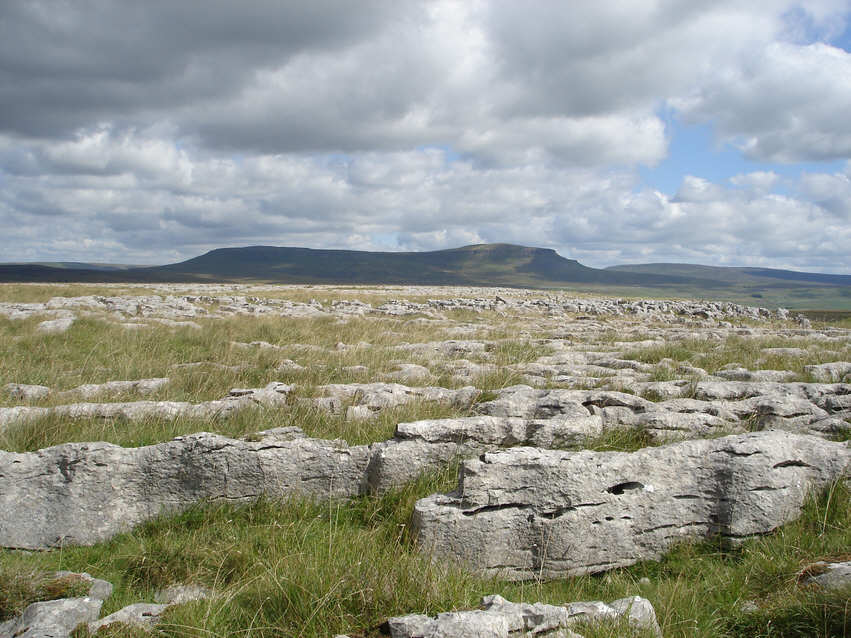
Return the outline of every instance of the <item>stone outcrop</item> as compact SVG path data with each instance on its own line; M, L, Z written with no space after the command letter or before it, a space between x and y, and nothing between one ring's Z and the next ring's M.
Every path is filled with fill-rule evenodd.
M4 622L0 623L0 637L29 638L68 638L75 629L82 624L94 621L98 618L104 600L112 595L113 585L106 581L94 578L87 573L75 573L63 571L54 573L53 578L71 581L79 581L90 585L86 596L36 602L28 605L21 615Z
M68 638L76 629L85 624L90 634L95 635L101 628L117 624L127 625L150 631L159 620L161 615L168 607L196 600L207 599L214 595L212 591L196 585L175 585L156 594L159 603L133 603L103 618L98 619L103 602L112 595L113 585L105 580L97 579L86 573L75 573L64 571L54 573L54 578L90 584L86 597L66 598L36 602L28 605L21 615L0 624L0 638Z
M676 542L713 535L739 539L766 533L797 517L808 494L847 474L851 455L848 445L780 431L771 431L684 442L629 453L609 452L569 452L522 448L484 454L480 459L463 461L457 493L427 497L416 503L412 522L420 548L438 557L464 563L473 569L511 579L548 578L603 571L645 559L657 559Z
M607 604L599 601L589 602L575 602L561 605L518 603L511 602L498 595L484 596L480 609L440 613L433 617L419 614L389 618L385 624L391 638L468 638L472 636L486 636L496 638L525 638L542 637L583 638L571 629L580 623L611 623L625 620L628 628L635 630L648 630L660 638L662 634L652 604L645 599L637 596L617 600Z
M832 590L848 590L851 594L851 561L835 562L820 561L806 567L803 573L804 578L802 580L803 584L814 585L823 589Z
M58 416L68 418L120 418L132 422L153 418L161 418L172 419L178 417L205 419L221 418L240 410L261 407L281 407L287 405L289 394L295 386L273 382L263 388L243 389L232 389L224 399L197 403L166 401L145 401L98 403L85 402L48 407L24 406L0 407L0 429L16 423L52 416ZM159 378L145 381L160 382ZM138 382L115 382L133 384Z
M26 401L39 400L45 398L51 394L51 387L40 385L9 383L3 386L3 391L6 396L13 400L22 400Z
M260 433L249 440L236 440L205 432L181 437L166 443L137 448L125 448L105 443L69 443L29 453L0 452L0 546L37 549L73 544L92 545L162 513L179 511L199 501L247 502L262 495L277 496L302 495L315 498L345 498L360 494L370 454L366 446L351 447L343 442L305 438L298 428L283 428Z
M468 386L458 389L449 389L441 387L412 387L394 383L373 383L329 384L318 387L319 397L298 399L301 403L337 414L342 413L344 406L356 406L362 409L350 415L355 418L365 418L384 409L397 407L418 401L439 403L461 407L469 406L479 394L478 389Z
M600 434L603 427L602 417L587 415L578 417L562 416L546 419L526 419L510 417L480 416L418 421L398 424L393 439L372 445L366 480L370 491L380 493L402 485L426 471L444 467L452 460L479 454L486 451L521 445L530 445L547 448L575 445Z

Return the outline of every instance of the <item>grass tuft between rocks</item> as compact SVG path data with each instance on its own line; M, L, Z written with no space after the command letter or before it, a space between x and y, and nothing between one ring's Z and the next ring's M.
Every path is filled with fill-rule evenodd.
M411 613L435 614L443 611L476 607L484 594L497 593L510 600L557 604L580 600L610 600L638 594L652 601L666 637L847 636L851 630L848 596L821 592L802 583L799 575L806 566L818 560L847 557L851 541L851 490L842 481L809 500L802 517L770 534L734 546L719 538L675 547L661 562L650 561L604 574L514 584L465 572L459 565L434 562L419 553L409 531L410 515L416 500L431 493L455 489L457 468L425 475L405 487L382 496L362 497L347 503L264 499L248 505L210 504L196 506L176 516L158 518L103 544L38 553L0 552L0 591L21 591L20 581L40 570L86 571L116 584L114 596L105 603L104 614L133 602L152 601L155 591L175 583L197 583L217 591L217 598L169 608L156 631L161 636L327 636L342 633L371 637L386 617ZM620 635L601 625L582 629L586 638ZM17 596L16 610L28 596L39 596L34 592Z

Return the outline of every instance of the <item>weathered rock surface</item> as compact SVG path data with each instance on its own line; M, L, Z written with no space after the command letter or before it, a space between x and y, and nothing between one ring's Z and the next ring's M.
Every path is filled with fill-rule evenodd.
M0 638L66 638L81 625L87 624L88 633L95 634L103 627L120 624L142 628L149 631L160 619L161 614L170 606L212 597L213 591L194 585L175 585L157 593L158 603L134 603L98 620L103 601L112 595L113 585L107 581L94 578L89 574L63 571L54 573L55 578L77 579L91 584L87 597L69 598L37 602L29 605L22 615L0 624Z
M851 593L851 561L839 562L830 562L820 561L807 567L804 571L812 574L805 579L804 584L813 584L824 589L835 590L843 590L848 589Z
M371 492L383 492L412 480L425 471L446 466L451 460L505 447L528 445L548 448L574 445L600 434L604 423L600 416L587 415L578 417L562 416L540 420L511 417L479 416L450 419L425 420L398 424L393 440L371 445L371 455L367 473L367 484Z
M73 544L89 545L108 538L162 512L176 512L200 501L247 501L263 495L282 496L296 494L319 498L344 498L359 494L369 458L367 446L350 447L343 442L305 438L298 428L284 428L257 434L254 440L236 440L208 433L179 437L170 442L138 448L125 448L105 443L70 443L29 453L0 452L0 546L37 549Z
M16 400L38 400L46 397L51 393L51 388L41 385L33 385L13 383L9 383L3 386L4 393L10 398Z
M142 395L148 395L158 390L170 382L170 378L151 378L145 379L122 381L110 381L105 383L95 384L86 384L78 386L68 391L57 393L58 397L79 395L85 399L89 399L104 395L124 393L130 393Z
M833 382L842 382L847 378L851 378L851 362L832 362L816 365L812 365L804 366L804 371L817 380L830 383Z
M224 399L197 403L166 401L146 401L99 403L74 403L47 408L31 406L0 407L0 430L12 424L53 415L70 418L121 418L131 422L152 418L172 418L181 417L205 419L225 417L234 412L244 409L261 407L280 407L287 404L287 398L294 386L273 381L264 388L244 389L233 389ZM158 382L162 380L150 380Z
M655 403L634 395L608 390L539 389L524 385L511 386L500 391L497 399L479 404L476 408L483 414L499 416L529 418L545 418L555 415L575 415L600 414L603 418L603 429L624 428L642 428L652 437L662 441L680 438L690 438L751 429L780 429L821 436L830 436L851 430L851 384L762 383L740 382L701 382L698 386L700 399L674 398ZM662 382L644 385L644 389L653 390L660 397L677 397L687 391L686 383Z
M125 393L133 393L143 395L151 394L170 382L170 378L151 378L138 380L122 381L113 381L97 384L84 384L69 390L54 393L55 397L61 398L80 396L85 399L89 399L103 395ZM36 400L45 398L51 394L53 390L46 386L9 383L2 388L11 398L19 400Z
M66 332L72 326L75 321L75 317L63 317L58 319L42 321L36 327L36 331L48 334L58 334Z
M481 609L441 613L434 617L422 615L412 615L389 618L386 624L392 638L467 638L473 636L484 636L496 638L547 636L567 638L582 638L570 628L580 623L606 623L626 618L630 627L636 629L648 629L661 638L661 632L652 605L645 599L636 596L617 600L607 604L599 601L589 602L577 602L561 605L518 603L510 602L497 594L483 597Z
M661 556L675 542L717 534L734 540L765 533L798 516L807 494L848 473L851 453L847 445L780 431L771 431L684 442L629 453L607 452L569 452L522 448L484 454L480 459L463 461L457 493L431 496L417 502L412 520L420 547L438 557L463 562L475 570L512 579L551 578L606 570Z
M332 384L319 386L320 397L299 399L304 403L334 413L341 413L344 405L350 404L367 409L357 413L357 418L368 416L366 410L375 413L387 408L392 408L408 404L415 401L434 402L461 407L470 405L479 393L478 389L468 386L458 389L449 389L441 387L411 387L395 383L375 383Z
M67 638L80 625L97 619L104 600L112 594L113 586L109 582L94 578L89 573L75 573L64 571L54 573L54 578L79 580L90 584L88 596L36 602L28 605L21 615L0 624L0 638Z
M0 624L0 637L17 638L67 638L80 625L98 619L103 600L89 597L82 597L32 603L24 611L22 615Z
M161 614L170 606L166 604L146 603L133 603L103 618L87 623L88 631L92 634L96 633L103 627L107 627L114 624L121 624L150 630L160 619Z

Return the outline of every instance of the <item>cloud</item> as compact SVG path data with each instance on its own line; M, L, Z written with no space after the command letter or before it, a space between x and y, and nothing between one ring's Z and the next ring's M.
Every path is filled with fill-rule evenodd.
M495 240L546 246L598 266L631 261L690 261L781 265L851 271L847 249L851 194L847 175L811 167L797 180L769 166L717 181L686 165L676 194L657 193L641 184L639 169L662 162L668 153L671 118L713 126L720 141L734 144L751 159L778 162L851 158L851 54L829 43L849 14L847 3L822 0L801 7L792 2L638 3L376 2L205 2L202 10L186 3L32 0L0 3L0 105L0 225L5 259L69 259L153 263L187 258L216 246L266 243L344 248L422 250Z
M745 175L726 185L687 175L674 198L642 187L632 172L561 166L544 161L516 166L487 166L457 158L444 149L429 148L404 152L359 153L333 161L296 154L261 155L227 159L201 149L178 148L170 139L106 130L79 139L62 148L63 171L56 170L56 147L43 141L26 148L31 171L5 175L0 204L3 227L10 229L6 259L70 259L144 263L162 263L187 258L219 246L265 244L391 250L420 250L446 248L471 243L506 241L555 248L563 255L596 266L642 261L679 261L759 265L851 271L847 245L851 245L851 226L847 222L851 191L845 174L806 174L793 185L796 196L782 196L765 190L771 175ZM833 194L833 200L819 199L823 193Z
M708 79L688 97L671 99L671 103L688 121L699 122L710 121L714 123L721 138L734 143L751 159L785 163L801 161L820 161L842 159L851 155L851 123L846 115L851 99L851 53L822 43L804 45L776 42L754 52L753 57L737 66Z

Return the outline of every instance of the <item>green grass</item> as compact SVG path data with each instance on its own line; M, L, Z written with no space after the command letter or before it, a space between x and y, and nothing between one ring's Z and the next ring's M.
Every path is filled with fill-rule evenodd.
M802 381L812 381L804 370L804 366L851 358L851 343L825 343L816 339L777 336L765 337L745 337L733 335L721 341L715 340L686 339L655 346L634 349L624 353L623 358L635 360L656 365L651 380L662 381L683 378L667 360L689 364L703 369L709 374L713 374L727 366L736 365L752 370L787 370L795 373L795 379ZM805 356L763 354L765 348L794 348L806 349Z
M666 638L851 637L847 594L834 596L800 584L799 572L815 560L847 558L851 544L851 493L842 482L809 501L802 517L772 533L734 547L715 539L675 547L664 559L596 575L515 584L482 577L422 556L410 537L410 516L416 499L455 488L457 467L450 466L382 496L364 496L346 503L264 499L246 506L199 504L178 515L159 518L99 545L40 552L0 551L0 617L10 617L35 600L77 593L76 584L53 583L50 574L58 569L85 571L116 584L115 594L105 603L104 615L133 602L152 601L157 590L175 583L195 583L215 590L216 598L171 608L158 628L159 635L181 637L374 635L387 616L475 608L483 595L497 593L512 601L559 603L643 595L654 605ZM529 314L534 320L461 310L446 313L446 321L424 322L411 318L298 319L267 317L198 320L203 330L157 326L130 332L98 317L80 318L65 335L41 335L34 331L40 317L17 322L0 317L0 381L43 384L61 390L110 380L168 376L172 382L148 398L197 402L221 398L232 387L261 387L272 380L297 384L291 404L281 409L247 410L221 420L155 419L133 424L113 419L41 419L0 432L0 448L26 452L70 441L105 440L124 446L147 445L202 430L239 438L272 427L299 426L308 436L343 439L354 445L390 439L398 422L469 415L473 410L418 402L381 412L376 419L352 422L298 403L298 398L315 396L323 384L376 381L402 361L428 365L435 375L427 384L460 387L432 358L393 349L395 345L451 339L493 340L487 354L462 357L501 368L468 382L483 391L474 401L492 400L500 388L522 382L522 375L504 367L551 353L540 338L561 333L576 346L589 339L588 349L605 349L616 342L651 339L656 327L631 318L616 321L597 316L589 332L565 333L565 319ZM627 357L654 364L653 381L679 378L674 361L714 370L736 362L750 368L791 369L804 381L803 365L851 358L851 346L789 335L780 337L731 337L725 340L684 339L649 348L633 347ZM318 286L234 292L301 301L361 298L374 304L404 296L401 291ZM0 286L0 299L20 301L83 294L118 295L120 288L81 286ZM582 446L589 449L631 451L655 444L639 429L611 430ZM762 355L765 347L803 347L809 352L805 358ZM580 629L587 638L622 635L625 628L600 625ZM233 348L230 342L268 341L284 349L271 351ZM227 371L213 366L175 369L174 364L199 361L242 368ZM303 371L277 371L280 361L289 358L306 367ZM148 635L122 627L98 635L133 636ZM371 345L337 352L336 343L356 344L364 340ZM49 406L70 401L53 397L32 404ZM428 296L457 296L457 290L447 289ZM451 331L462 324L475 327L471 333ZM346 367L364 365L368 372L346 371ZM101 400L136 400L127 394ZM131 288L134 294L152 294L150 289ZM317 352L293 344L319 345ZM18 404L0 396L0 405Z
M174 583L198 583L218 592L214 599L171 608L159 630L164 636L328 636L336 633L371 632L389 616L474 608L484 594L497 593L512 601L538 601L556 604L580 600L609 600L639 594L653 603L666 637L743 638L757 636L847 636L851 630L848 599L803 586L797 576L805 566L820 559L845 558L851 545L851 492L841 483L809 500L802 518L768 535L732 547L719 539L678 546L659 562L647 562L608 573L555 580L508 583L463 572L455 566L432 562L418 552L408 533L410 513L416 498L455 486L454 469L447 469L380 497L362 497L349 504L262 500L249 505L200 505L176 516L157 519L101 545L34 554L6 551L0 553L0 590L7 591L34 569L86 571L116 584L116 592L103 608L106 614L134 601L151 600L156 591ZM609 636L611 628L599 627L586 636ZM752 602L757 611L748 611L741 604Z

